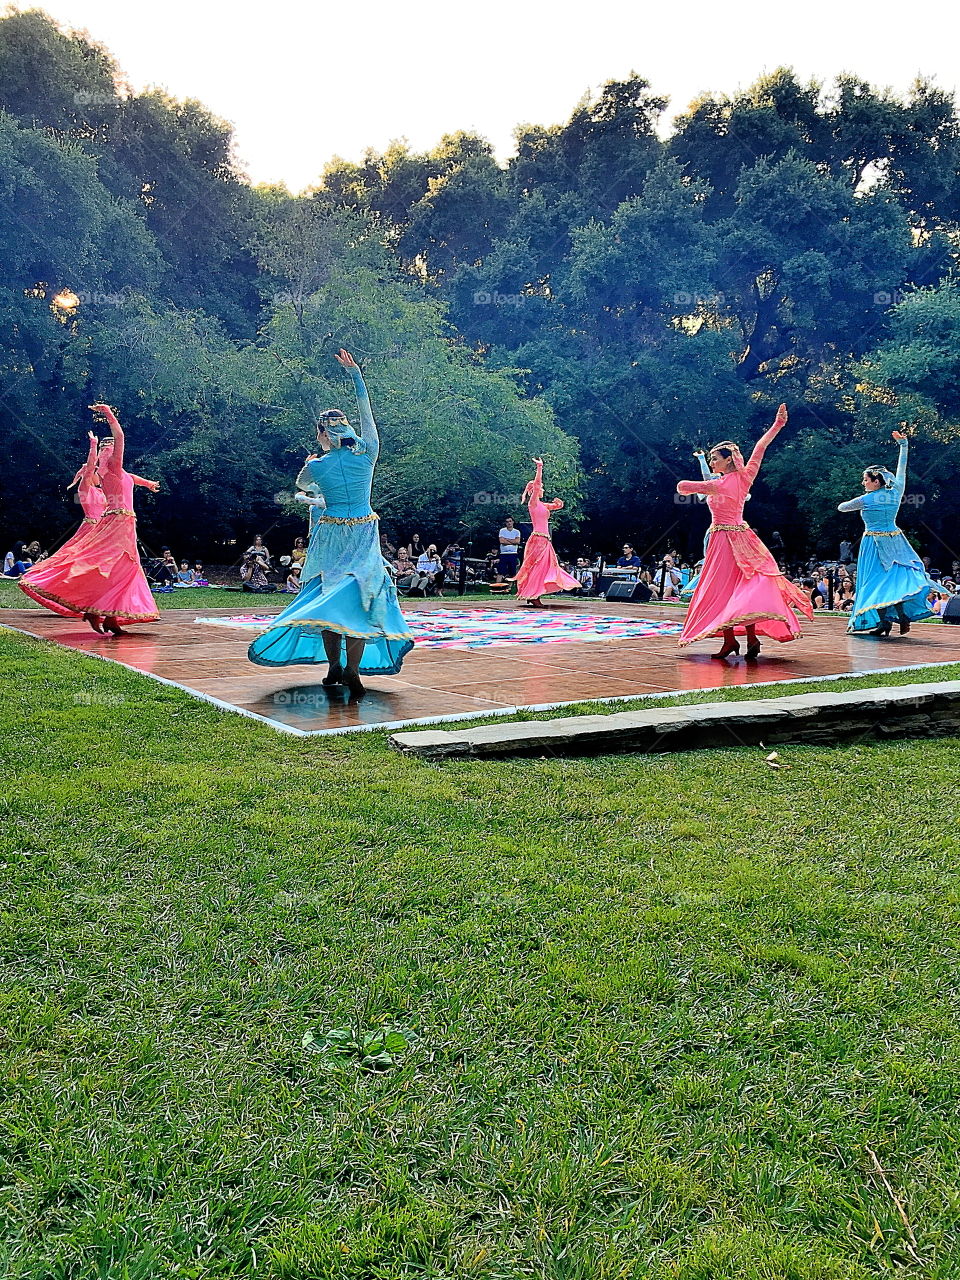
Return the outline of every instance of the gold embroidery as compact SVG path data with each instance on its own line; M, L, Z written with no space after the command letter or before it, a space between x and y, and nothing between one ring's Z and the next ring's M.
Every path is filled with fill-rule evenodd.
M328 523L345 526L354 526L379 520L379 515L373 511L370 515L359 517L346 518L327 516L319 516L317 522L320 523Z
M103 512L104 516L114 515L131 516L135 516L134 510L118 508L120 509L108 509Z
M708 533L719 532L734 532L747 531L751 528L747 523L735 524L718 524L714 523L709 526Z
M893 537L894 536L903 536L899 529L891 531L878 531L864 530L864 536L878 537L883 536Z
M533 531L530 535L531 538L539 537L544 538L549 541L552 541L551 535L543 533L537 531Z
M681 640L677 643L682 647L704 639L719 636L724 629L731 628L743 624L760 621L779 621L789 624L792 620L796 625L796 618L792 616L766 613L755 613L740 616L729 620L686 640ZM791 635L789 639L800 639L800 631L795 635Z
M88 607L64 599L45 589L36 587L31 583L24 585L21 579L21 587L27 595L42 604L48 601L59 605L78 617L88 614L96 618L114 617L120 622L153 621L159 620L160 616L158 612L146 614L131 615L120 611L109 612L92 606Z

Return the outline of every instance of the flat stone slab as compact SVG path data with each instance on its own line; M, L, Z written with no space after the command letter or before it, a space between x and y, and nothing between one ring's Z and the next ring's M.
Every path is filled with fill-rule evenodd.
M390 736L391 745L406 753L428 758L558 754L593 754L624 751L651 753L762 744L843 742L855 739L960 735L960 680L874 688L842 692L821 692L752 700L717 702L633 710L605 715L571 716L543 721L499 723L475 728L397 732Z

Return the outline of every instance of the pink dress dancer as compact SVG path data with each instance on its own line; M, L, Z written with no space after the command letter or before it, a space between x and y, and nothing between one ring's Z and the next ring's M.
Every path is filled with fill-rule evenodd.
M107 418L113 438L102 442L96 467L105 505L99 520L83 526L86 532L18 580L25 594L59 615L84 618L94 629L120 633L120 623L157 621L160 617L139 560L132 492L137 484L157 491L159 484L123 470L124 442L123 430L109 406L92 406ZM68 545L70 555L63 557Z
M526 484L521 501L526 501L533 526L533 531L526 545L522 565L513 581L517 583L518 596L536 606L541 595L580 588L580 583L560 566L553 546L549 528L549 514L563 508L564 504L559 498L548 502L543 500L542 459L534 459L536 466L535 478Z
M748 642L747 657L753 659L760 653L759 634L784 643L799 638L802 632L793 610L813 619L812 604L803 591L789 582L764 544L743 520L743 508L767 448L787 421L786 407L781 404L774 424L758 441L746 465L737 445L725 441L711 450L709 464L717 479L679 482L677 493L705 495L712 518L705 561L678 641L681 647L722 633L725 646L715 657L725 658L741 648L734 636L746 633Z

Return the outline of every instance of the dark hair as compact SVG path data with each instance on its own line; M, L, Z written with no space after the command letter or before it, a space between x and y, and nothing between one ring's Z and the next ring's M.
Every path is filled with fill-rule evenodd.
M878 466L870 466L865 469L863 475L877 482L883 487L887 486L886 476L884 474L885 468Z

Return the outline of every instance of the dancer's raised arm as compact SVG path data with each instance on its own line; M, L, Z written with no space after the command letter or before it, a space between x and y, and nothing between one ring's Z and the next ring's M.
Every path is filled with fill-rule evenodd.
M894 478L893 487L898 496L902 496L905 488L906 481L908 454L908 438L905 434L895 430L892 434L893 439L897 441L899 446L899 455L897 471Z
M74 485L78 485L78 493L82 501L87 495L95 480L96 466L99 442L97 435L93 431L88 431L88 438L89 442L87 459L67 488L71 489Z
M114 444L111 455L106 463L113 469L120 470L123 466L125 439L123 430L114 412L110 406L102 403L89 406L93 411L102 415L109 426Z
M380 441L368 393L359 367L351 354L342 348L335 356L339 363L346 368L352 377L357 398L361 427L361 437L367 446L366 452L376 459L380 448Z
M751 483L755 480L767 448L787 423L788 417L786 405L780 404L773 424L757 443L744 469Z

